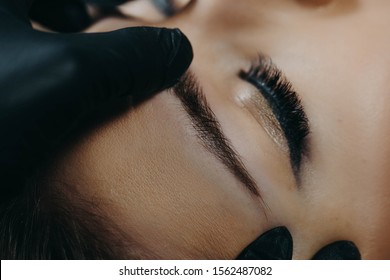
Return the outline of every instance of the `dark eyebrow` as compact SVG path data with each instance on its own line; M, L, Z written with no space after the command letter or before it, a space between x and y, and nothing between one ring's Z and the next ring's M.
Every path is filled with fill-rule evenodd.
M207 101L197 81L191 73L187 73L173 88L174 93L178 97L189 116L196 131L198 137L201 141L202 145L217 158L220 162L224 164L231 173L253 194L257 196L260 196L257 185L251 175L250 175L237 152L233 149L231 144L222 131L221 126L212 110L209 106Z

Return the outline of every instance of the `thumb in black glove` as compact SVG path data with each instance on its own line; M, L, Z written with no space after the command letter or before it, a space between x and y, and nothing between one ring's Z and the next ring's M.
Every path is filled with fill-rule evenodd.
M55 34L36 31L31 28L28 18L28 0L0 0L0 159L0 178L4 176L14 178L14 174L19 174L22 167L27 169L41 153L54 143L73 127L76 123L95 107L122 96L132 96L142 98L173 85L188 67L192 59L191 45L185 36L178 30L138 27L122 29L114 32L93 34ZM0 189L7 187L0 184Z

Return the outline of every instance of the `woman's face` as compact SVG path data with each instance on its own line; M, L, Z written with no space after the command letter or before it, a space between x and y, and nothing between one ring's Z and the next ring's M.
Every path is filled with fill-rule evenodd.
M390 24L390 2L385 0L280 0L276 1L260 0L197 0L177 15L152 25L180 28L188 37L194 48L194 60L190 69L198 84L231 148L221 152L215 131L203 120L189 115L178 93L168 90L91 132L58 163L58 175L82 194L102 202L108 214L138 246L147 252L143 257L160 258L234 258L250 243L265 231L277 226L286 226L293 236L293 259L309 259L323 246L338 240L349 240L357 244L363 259L390 259L390 113L387 105L390 101L390 36L387 31ZM304 151L298 168L292 165L290 139L286 139L278 118L254 85L239 77L240 70L247 70L252 61L258 61L259 53L269 56L291 83L303 106L310 131L302 145ZM110 18L97 23L90 31L106 31L123 27L149 24L145 21ZM258 86L279 101L284 93L258 77ZM292 123L288 123L292 136L299 131ZM233 162L232 149L237 156L237 162ZM291 106L280 106L291 111ZM185 92L182 96L197 94Z

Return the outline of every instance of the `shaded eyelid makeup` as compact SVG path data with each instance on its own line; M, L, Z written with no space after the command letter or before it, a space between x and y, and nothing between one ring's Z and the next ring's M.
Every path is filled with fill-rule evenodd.
M267 100L255 89L251 89L250 91L246 91L242 93L237 97L239 101L243 106L255 119L263 128L268 135L273 141L283 152L287 154L289 153L289 149L287 141L279 122L276 117L274 113L268 104Z
M273 132L277 141L282 142L284 137L287 142L292 167L295 174L299 173L302 157L306 150L306 139L310 131L307 117L303 109L303 107L297 94L293 89L291 84L277 67L272 63L271 59L263 55L259 55L259 58L253 62L249 70L245 71L240 71L239 77L254 86L266 101L277 121L279 125L268 126L274 128ZM268 117L269 121L273 121L273 117ZM283 135L281 139L281 131ZM255 105L258 109L260 107ZM262 113L264 115L271 115Z

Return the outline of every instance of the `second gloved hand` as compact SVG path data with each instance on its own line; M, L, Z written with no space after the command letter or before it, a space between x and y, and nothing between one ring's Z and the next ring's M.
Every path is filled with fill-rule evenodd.
M264 233L244 249L237 258L239 260L291 260L293 255L293 240L289 230L285 227L276 227ZM355 244L351 241L341 240L330 244L324 247L315 254L312 259L315 260L358 260L362 258L359 251Z

